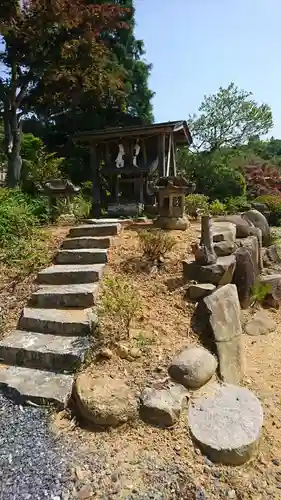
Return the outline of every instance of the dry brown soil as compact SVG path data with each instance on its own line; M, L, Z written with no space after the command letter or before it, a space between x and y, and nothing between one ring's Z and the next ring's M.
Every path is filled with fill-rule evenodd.
M162 430L151 427L139 421L133 424L103 432L97 432L71 424L62 414L56 417L56 428L80 450L80 461L75 474L78 490L84 482L92 482L91 499L202 499L281 500L281 312L272 312L276 322L276 331L266 336L257 337L243 336L246 356L246 370L244 384L260 398L264 409L264 427L258 455L248 464L238 467L217 466L211 463L194 447L189 434L185 410L179 423L172 429ZM143 308L135 320L130 333L130 338L123 342L142 349L142 357L134 361L121 360L116 354L111 360L92 363L87 369L95 374L109 373L113 376L122 375L139 395L142 388L158 381L160 385L167 376L167 367L173 355L186 345L200 341L192 331L190 323L193 307L185 302L181 279L181 262L183 258L190 258L190 243L198 237L199 225L193 224L187 232L172 232L178 243L169 255L164 270L151 276L143 270L143 261L138 245L137 226L126 228L115 241L109 256L109 263L106 274L117 277L123 275L129 278L139 291Z

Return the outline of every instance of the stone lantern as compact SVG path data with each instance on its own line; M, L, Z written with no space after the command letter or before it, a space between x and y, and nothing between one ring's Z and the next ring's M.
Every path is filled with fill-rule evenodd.
M176 177L172 177L160 178L158 185L153 189L158 195L158 210L159 214L154 223L155 226L164 229L174 229L183 230L187 229L189 223L185 215L185 197L187 193L191 191L191 188L187 182L183 177L178 176Z
M42 186L39 187L39 193L47 197L49 201L49 209L51 216L51 220L54 221L57 219L58 213L58 199L62 199L66 201L66 205L67 213L66 213L59 217L65 220L65 223L75 222L75 217L72 211L71 200L74 196L78 194L80 190L80 187L74 186L69 180L59 179L54 179L49 181ZM61 220L62 224L64 221Z

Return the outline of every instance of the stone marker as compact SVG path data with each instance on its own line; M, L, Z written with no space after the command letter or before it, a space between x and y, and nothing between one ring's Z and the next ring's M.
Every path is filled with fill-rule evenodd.
M244 213L243 213L242 217L246 220L253 224L255 227L260 229L262 233L262 244L267 247L270 243L271 238L270 235L270 228L266 218L262 213L257 210L252 209Z
M216 462L228 465L239 465L244 463L249 460L257 449L261 433L263 421L263 411L260 403L256 396L247 389L230 385L217 386L216 390L210 395L195 400L191 402L188 413L188 422L191 434L195 441L212 462Z
M214 284L208 283L197 283L199 284L194 284L190 285L186 291L186 298L189 300L193 301L197 301L207 296L213 292L216 288Z
M267 311L261 310L256 312L249 322L247 323L245 327L245 331L247 334L252 336L265 335L275 330L276 329L276 325L275 321L271 318L270 317Z
M234 242L236 238L236 227L234 224L227 222L221 221L223 222L219 222L215 221L217 222L213 222L212 227L213 242L220 242L225 241Z
M209 296L203 299L201 314L206 316L208 328L211 330L217 349L219 361L219 369L222 380L228 383L239 384L244 372L244 367L242 341L241 312L237 290L235 284L229 284L219 288Z
M141 401L140 414L143 420L160 427L168 427L173 425L178 421L183 407L187 401L188 393L184 387L180 385L174 385L170 387L162 389L149 388L145 389L141 396Z
M116 426L137 418L138 412L138 406L137 401L133 393L127 384L121 379L114 379L106 375L95 378L87 372L83 372L78 377L76 381L74 394L79 412L84 419L97 426Z
M250 306L252 294L252 289L257 279L257 275L255 271L255 267L250 253L247 248L239 248L235 253L236 261L236 265L233 276L232 282L236 285L238 293L240 304L242 309L246 309Z
M183 274L185 280L194 280L198 281L202 283L211 283L215 285L223 285L231 282L236 263L236 258L232 255L224 257L219 257L215 264L203 266L199 265L195 262L191 262L183 261Z
M170 376L175 380L187 388L197 389L206 383L214 374L217 368L217 360L210 352L202 347L192 346L185 349L173 359L168 370Z

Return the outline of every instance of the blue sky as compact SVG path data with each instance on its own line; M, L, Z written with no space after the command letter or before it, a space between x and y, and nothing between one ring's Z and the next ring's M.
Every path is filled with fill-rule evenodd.
M232 80L241 88L252 92L255 100L269 104L273 110L274 128L269 134L281 138L281 0L135 0L136 14L136 36L144 40L146 47L146 59L153 64L150 86L156 93L154 100L155 121L167 121L187 118L190 113L196 112L205 94L215 93L220 86L226 87Z

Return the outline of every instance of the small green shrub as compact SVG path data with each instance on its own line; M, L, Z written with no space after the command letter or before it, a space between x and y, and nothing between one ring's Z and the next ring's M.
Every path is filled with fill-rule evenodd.
M243 196L240 196L236 197L231 197L226 199L224 203L225 203L227 213L232 214L236 214L240 212L244 212L250 210L251 208L251 204L247 199L247 198Z
M226 205L218 200L214 200L210 205L210 211L213 216L216 216L225 214L226 210Z
M108 319L112 322L113 327L118 333L120 337L124 329L128 337L131 322L133 318L138 312L140 309L140 296L134 287L126 280L121 277L116 278L105 278L103 284L103 290L99 306L100 312L103 318Z
M159 265L161 261L165 256L176 245L176 241L171 234L160 229L150 229L148 230L143 230L138 233L140 244L144 257L151 262Z
M185 207L186 213L192 217L196 218L198 214L198 210L202 212L204 214L209 212L208 197L202 194L194 193L196 194L191 194L186 197L185 200Z
M253 286L251 290L251 301L252 305L254 305L258 303L261 304L269 293L273 290L272 289L271 285L257 281Z
M90 214L92 204L91 200L87 199L83 194L80 194L75 197L74 198L72 204L72 209L75 216L77 220L80 220L88 218Z
M269 211L270 212L268 221L270 225L277 226L281 225L280 224L281 216L281 196L277 194L273 194L269 195L262 195L255 199L255 202L261 203L267 206Z

